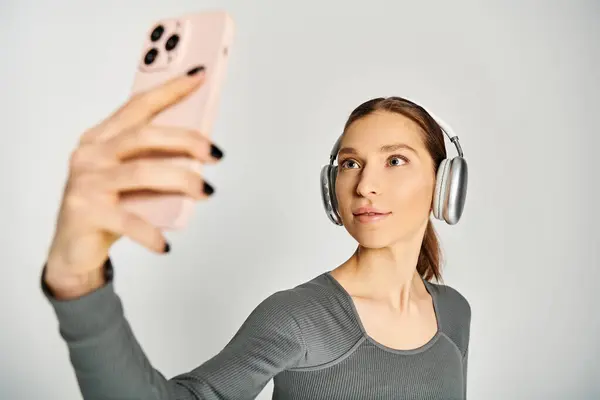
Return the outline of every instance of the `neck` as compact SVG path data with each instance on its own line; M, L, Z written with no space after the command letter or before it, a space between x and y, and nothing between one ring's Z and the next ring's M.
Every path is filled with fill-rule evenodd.
M387 302L394 309L401 311L408 309L412 300L422 298L426 289L422 280L416 269L422 241L422 237L418 237L407 242L398 243L385 248L371 249L360 246L351 258L347 262L345 268L355 284L355 295Z

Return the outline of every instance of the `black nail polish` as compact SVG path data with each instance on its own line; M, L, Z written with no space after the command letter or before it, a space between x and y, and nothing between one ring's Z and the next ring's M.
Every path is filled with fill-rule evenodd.
M204 188L203 189L205 194L210 195L212 195L214 192L214 188L209 184L205 182L204 184Z
M211 156L217 159L221 159L223 156L223 152L218 147L213 144L211 146Z
M165 242L164 251L164 253L169 253L170 251L170 246L168 242Z
M205 70L205 67L203 66L198 66L192 69L187 72L187 75L192 76L197 74L200 72Z

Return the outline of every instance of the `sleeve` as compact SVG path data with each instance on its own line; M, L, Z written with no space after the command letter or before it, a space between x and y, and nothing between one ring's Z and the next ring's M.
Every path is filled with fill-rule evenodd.
M465 316L466 320L465 331L465 339L466 343L465 345L465 349L462 360L463 370L463 378L464 396L465 400L467 398L468 368L468 364L470 343L470 339L471 333L470 334L471 327L472 311L469 303L465 298Z
M122 303L114 291L113 282L109 281L105 286L80 298L66 301L55 299L50 293L44 291L57 316L60 334L68 346L70 359L83 397L87 400L104 399L185 400L240 399L254 399L277 373L300 363L305 359L306 349L299 324L290 310L296 300L292 291L280 291L263 300L252 312L226 346L216 355L193 370L168 379L152 366L135 337L123 311Z
M462 362L463 368L463 385L464 397L466 400L467 396L467 391L468 363L468 347L463 357L463 364Z

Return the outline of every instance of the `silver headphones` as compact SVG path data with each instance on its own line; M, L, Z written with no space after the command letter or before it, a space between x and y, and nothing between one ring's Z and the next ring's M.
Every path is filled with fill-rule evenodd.
M443 132L456 147L459 156L450 159L446 158L440 163L437 174L433 202L433 214L436 219L444 221L450 225L454 225L460 220L464 208L467 190L468 174L467 162L464 158L458 137L453 132L449 125L438 118L429 113L439 126ZM333 147L330 156L330 162L322 168L320 178L322 198L327 215L332 222L337 225L342 225L335 190L335 184L338 166L334 165L343 135L340 135Z

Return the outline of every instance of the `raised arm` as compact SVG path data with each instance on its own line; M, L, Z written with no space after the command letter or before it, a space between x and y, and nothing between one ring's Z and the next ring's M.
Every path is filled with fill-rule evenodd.
M56 312L61 333L69 348L71 361L85 399L161 399L253 399L270 378L279 371L298 362L303 356L304 350L298 325L282 305L290 294L275 294L257 307L238 333L222 352L192 372L168 380L150 365L124 316L119 297L114 293L110 273L109 250L118 239L125 236L157 253L167 252L169 247L160 229L122 206L120 199L123 194L138 191L184 195L197 200L207 199L213 189L195 172L168 159L144 157L150 152L187 157L203 163L216 163L223 154L199 132L179 127L159 126L151 124L157 114L175 104L199 88L203 82L203 69L200 65L189 72L147 92L137 94L114 113L82 135L80 143L73 153L54 235L42 274L45 291Z
M283 291L271 295L256 307L227 345L217 354L192 371L167 379L151 365L134 335L124 315L120 300L113 290L113 283L109 281L106 285L77 299L67 300L57 300L45 289L46 294L57 315L61 334L68 346L71 361L84 399L142 399L147 400L254 399L261 391L271 378L284 369L298 365L304 360L306 351L301 330L291 311L298 304L293 292ZM112 268L109 261L107 267Z

